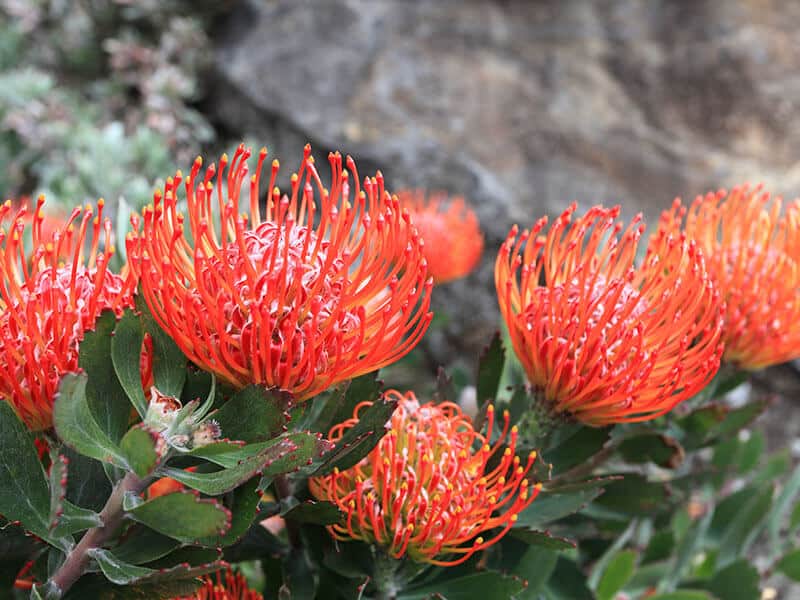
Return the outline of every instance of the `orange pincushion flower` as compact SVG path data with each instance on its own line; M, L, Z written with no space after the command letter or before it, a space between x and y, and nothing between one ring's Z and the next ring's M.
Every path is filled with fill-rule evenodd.
M62 375L78 368L79 345L87 331L93 329L97 318L103 310L110 309L120 316L124 308L132 305L133 278L116 275L107 268L114 250L110 243L111 222L102 219L103 201L99 200L96 217L90 205L83 210L76 208L65 222L46 238L42 206L44 198L40 197L32 220L23 207L14 215L7 234L0 230L0 397L8 401L31 430L42 430L51 426L53 400ZM25 222L32 222L32 252L25 252ZM0 209L0 221L4 221L12 212L11 202L7 202ZM91 241L88 258L84 259L86 238ZM104 241L104 251L99 251L101 237Z
M770 196L759 187L752 189L745 185L727 193L723 190L697 197L687 209L677 198L671 209L662 214L660 227L674 233L682 228L688 238L694 239L705 255L709 273L726 302L725 326L723 330L725 349L723 359L750 371L800 357L800 239L800 200L793 201L781 215L781 198L770 203Z
M384 191L382 174L365 179L362 190L354 162L348 156L344 170L340 153L329 154L333 182L327 190L318 174L308 145L299 172L292 175L290 196L282 196L274 184L280 166L274 161L265 213L260 208L259 177L267 152L261 149L255 174L248 178L249 149L240 146L229 165L225 155L198 180L202 162L196 159L185 185L188 223L177 209L181 172L167 181L163 194L156 192L153 204L144 210L142 234L137 220L127 242L129 260L141 278L142 292L155 319L192 361L237 388L253 383L290 390L299 401L313 396L333 384L385 366L406 354L419 340L429 324L429 289L419 236L397 200ZM240 188L249 180L249 218L240 211ZM212 207L217 208L222 227L214 229Z
M386 393L400 400L391 420L391 429L367 457L350 469L309 480L310 491L318 499L334 502L346 516L344 523L331 526L328 530L339 540L357 539L377 544L396 559L408 554L413 560L445 566L461 563L478 551L492 545L508 532L520 513L534 500L541 485L530 486L526 476L536 456L532 452L524 467L515 455L517 428L511 428L508 446L503 449L503 441L509 432L509 417L505 412L503 433L493 447L489 445L494 424L494 408L488 410L488 430L485 436L475 430L469 417L463 414L458 406L449 402L420 405L412 392L403 395L393 390ZM357 423L359 410L372 404L364 401L356 407L353 418L335 426L330 432L329 439L336 442ZM487 540L479 535L495 528L503 529Z
M249 588L245 578L241 573L228 570L218 572L215 576L207 575L202 578L203 584L193 595L175 598L174 600L263 600L263 595Z
M661 232L652 239L642 264L637 268L633 265L637 244L644 228L637 217L624 232L617 220L619 208L595 207L573 222L574 203L542 234L548 219L540 219L532 229L518 236L516 225L498 254L495 277L500 307L509 329L513 346L536 393L553 412L570 415L583 423L594 425L648 420L664 414L680 402L702 390L718 370L721 353L722 306L718 294L705 271L703 257L693 243Z
M437 284L448 282L465 276L473 270L481 259L484 241L475 212L466 205L463 198L457 197L450 199L443 193L435 193L426 198L425 192L420 190L405 190L397 193L402 206L410 211L413 224L424 241L423 254L427 260L429 273Z

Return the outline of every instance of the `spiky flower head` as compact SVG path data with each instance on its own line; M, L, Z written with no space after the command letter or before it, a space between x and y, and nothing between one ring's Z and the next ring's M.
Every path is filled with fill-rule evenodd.
M671 209L662 214L660 227L674 235L681 230L703 250L709 274L714 280L726 303L725 326L723 332L725 344L724 360L744 369L754 370L800 357L800 199L790 203L782 213L782 199L770 200L770 195L759 186L754 188L744 185L727 192L722 190L697 197L688 208L676 198Z
M111 244L111 222L102 218L103 200L98 202L96 211L88 204L85 209L76 208L66 220L55 227L46 224L43 210L44 198L39 197L32 219L24 206L15 213L9 201L0 208L0 222L12 218L7 231L0 231L0 396L11 404L19 416L31 430L42 430L51 426L53 401L62 375L78 368L79 346L87 331L93 329L100 313L108 308L120 316L125 307L132 306L133 277L114 274L107 266L115 250Z
M332 178L329 189L322 183L308 145L287 196L274 187L280 164L273 160L265 211L260 206L259 180L267 149L261 149L254 175L248 176L249 149L239 146L230 163L225 155L200 178L202 161L198 156L184 185L188 219L178 209L182 175L178 172L143 212L141 233L138 217L133 219L134 230L127 238L128 257L140 278L143 295L156 320L193 362L238 389L252 383L291 391L297 400L308 399L333 384L385 366L406 354L419 340L429 325L429 289L421 242L407 214L384 188L382 175L364 179L362 189L354 161L335 152L329 155ZM247 207L239 205L243 185L250 187Z
M437 285L467 276L479 263L483 250L484 240L476 214L461 197L450 198L444 193L427 194L422 190L404 190L397 193L402 207L408 209L411 214L412 221L424 242L423 253L427 260L429 272Z
M400 401L390 421L390 430L368 456L350 469L311 479L308 485L315 498L334 502L346 516L343 523L330 526L329 531L339 540L354 539L376 544L396 559L408 555L412 560L446 566L461 563L477 552L494 544L511 528L519 513L533 501L540 486L531 486L526 476L536 456L532 452L524 465L516 455L517 427L509 428L509 414L503 414L504 427L498 441L490 445L495 422L494 408L489 407L487 433L482 435L457 405L449 402L420 405L413 393L390 391L386 394ZM356 407L353 417L330 430L329 440L336 442L358 422L359 412L372 403L364 402Z
M202 578L202 585L193 595L174 598L174 600L263 600L263 596L249 587L246 579L241 573L227 569L212 575L207 575Z
M540 219L531 230L519 233L515 225L497 256L495 278L500 307L509 330L513 347L546 411L569 416L590 426L653 419L701 390L718 370L721 353L722 308L719 296L706 272L703 257L694 243L662 232L654 236L639 267L635 266L636 248L644 229L638 216L626 229L618 222L619 206L609 209L597 206L573 221L574 203L545 231L547 218Z

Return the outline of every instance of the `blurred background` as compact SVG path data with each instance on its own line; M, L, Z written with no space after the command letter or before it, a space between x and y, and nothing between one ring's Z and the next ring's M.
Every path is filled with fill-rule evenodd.
M149 200L154 186L178 168L186 170L197 153L212 158L244 140L282 160L284 178L300 163L303 145L310 140L319 163L334 148L355 156L362 177L380 167L390 190L418 186L463 195L477 211L487 240L483 263L470 277L434 290L436 319L419 352L405 363L412 373L433 373L440 363L456 373L469 372L499 322L492 273L496 251L513 222L528 227L543 214L559 213L574 199L583 209L595 203L622 204L626 219L641 211L651 225L676 195L689 199L702 192L747 181L762 182L774 193L794 197L800 189L800 74L800 3L777 0L627 0L591 2L552 0L320 1L187 0L0 0L0 162L0 190L14 200L46 192L49 204L70 206L103 197L116 208L122 234L128 213ZM769 374L768 392L796 393L800 386L793 366Z

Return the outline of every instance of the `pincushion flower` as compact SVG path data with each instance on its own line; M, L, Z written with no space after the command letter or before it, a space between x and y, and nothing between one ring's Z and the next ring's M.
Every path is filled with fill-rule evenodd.
M247 581L241 573L228 570L218 572L216 575L207 575L202 578L203 584L193 595L175 598L174 600L263 600L263 595L249 588Z
M548 219L540 219L531 230L519 234L515 225L497 256L495 278L500 308L509 329L511 341L537 397L552 415L565 415L592 426L654 419L704 388L719 368L721 352L722 307L718 294L706 272L703 256L693 242L662 232L653 237L640 267L633 264L643 227L638 216L624 231L617 221L620 207L608 209L596 206L573 222L574 203L544 232Z
M45 198L39 197L32 220L24 207L15 213L9 201L0 208L0 223L12 217L8 231L0 231L0 396L12 405L20 418L32 431L51 427L53 402L62 374L78 369L79 345L87 331L93 329L97 318L107 308L120 316L125 307L132 306L132 289L135 283L129 275L124 277L109 270L108 263L115 250L111 244L111 222L102 218L103 200L98 201L97 213L89 206L82 210L78 208L48 236L42 206ZM26 236L26 223L30 223L30 237ZM26 252L26 238L31 250Z
M299 171L291 177L290 195L282 195L274 185L280 165L274 160L265 211L260 208L259 180L267 149L261 149L255 173L248 178L249 149L239 146L229 166L225 155L199 178L202 161L198 156L185 183L187 218L178 210L181 173L167 180L163 193L156 192L153 204L143 211L141 233L136 217L127 241L129 260L141 278L141 290L154 318L193 362L238 389L252 383L291 391L297 401L311 397L333 384L385 366L406 354L419 340L429 324L429 290L421 240L397 200L385 190L380 172L360 185L355 163L348 156L344 170L340 153L328 155L333 177L328 189L321 180L307 145ZM249 183L249 217L241 212L240 189Z
M780 197L770 202L770 195L760 187L752 188L746 185L727 192L723 190L697 197L689 207L683 206L678 198L670 209L662 214L660 227L669 232L684 231L704 252L709 273L726 301L725 327L722 334L726 345L723 360L746 370L754 370L800 357L800 200L794 200L782 214Z
M412 391L404 395L390 390L387 395L397 398L399 403L391 419L391 428L369 455L352 468L309 480L310 491L317 499L334 502L345 515L344 523L329 526L329 531L339 540L354 539L374 543L396 559L408 554L412 560L444 566L459 564L477 552L494 544L512 527L519 513L531 504L541 485L531 486L526 476L536 457L532 452L524 465L516 455L517 427L509 428L509 416L505 412L503 431L495 445L490 445L495 418L493 406L488 409L488 429L485 436L475 430L469 417L463 414L458 406L450 402L419 404ZM353 417L330 430L329 439L335 443L358 422L359 411L371 404L365 401L356 407Z
M480 263L484 242L478 219L474 211L466 205L463 198L457 197L450 199L443 193L435 193L428 196L423 190L404 190L397 193L402 205L409 210L414 225L424 241L423 254L427 260L429 273L437 284L448 282L466 276Z

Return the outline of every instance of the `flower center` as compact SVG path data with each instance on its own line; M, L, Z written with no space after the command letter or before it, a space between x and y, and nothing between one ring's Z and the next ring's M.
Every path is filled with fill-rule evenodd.
M345 261L340 257L329 258L330 242L318 239L313 231L303 226L283 227L267 220L254 230L243 232L241 239L227 244L223 251L224 262L215 257L209 259L207 268L200 273L203 286L216 295L215 299L222 312L220 323L224 324L229 352L242 354L240 364L251 362L255 350L268 343L273 372L281 379L287 369L294 371L292 380L304 380L326 370L330 357L349 351L359 337L345 334L360 327L361 320L355 311L346 306L346 291L350 284ZM218 284L223 278L232 282L232 288ZM233 277L219 277L220 270L228 271ZM336 325L330 327L331 318Z

